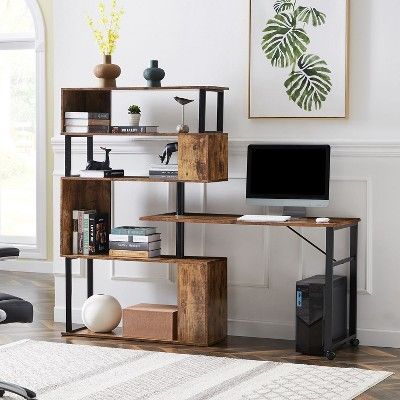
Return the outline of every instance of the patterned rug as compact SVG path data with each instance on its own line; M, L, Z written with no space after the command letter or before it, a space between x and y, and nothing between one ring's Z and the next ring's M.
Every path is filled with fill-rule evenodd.
M325 367L295 364L246 360L204 356L115 349L100 347L42 342L27 340L0 347L0 380L16 383L29 388L37 392L39 400L167 400L203 400L207 399L220 400L255 400L261 399L276 400L280 399L301 400L313 399L324 400L345 400L352 399L391 375L387 372ZM18 398L15 396L5 395L4 400Z

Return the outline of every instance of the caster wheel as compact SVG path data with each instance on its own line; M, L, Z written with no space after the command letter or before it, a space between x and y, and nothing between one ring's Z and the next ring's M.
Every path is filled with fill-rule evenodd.
M336 357L336 353L332 351L327 351L325 354L326 358L331 361L335 359Z
M350 342L350 345L353 347L358 347L360 343L360 342L356 337L354 340L353 338Z

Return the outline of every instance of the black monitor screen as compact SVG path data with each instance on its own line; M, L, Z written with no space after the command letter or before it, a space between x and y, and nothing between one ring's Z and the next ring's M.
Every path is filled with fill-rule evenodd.
M325 145L249 145L248 150L247 179L247 198L286 199L314 199L329 200L329 192L330 162L330 147Z

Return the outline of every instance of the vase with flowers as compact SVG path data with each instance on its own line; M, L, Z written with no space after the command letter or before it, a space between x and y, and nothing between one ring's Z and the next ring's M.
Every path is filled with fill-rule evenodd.
M116 48L116 44L119 38L120 22L124 12L123 8L118 8L117 4L117 0L111 0L110 9L108 13L104 1L100 1L98 4L98 11L99 15L97 21L87 15L87 22L92 32L96 42L99 47L100 52L103 56L103 63L98 65L94 69L94 73L97 78L99 78L99 87L116 87L116 79L121 75L121 70L119 66L112 63L111 57Z

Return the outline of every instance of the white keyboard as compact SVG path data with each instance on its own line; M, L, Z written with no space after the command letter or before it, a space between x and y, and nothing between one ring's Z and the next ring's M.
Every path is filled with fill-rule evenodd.
M238 218L238 221L259 222L283 222L287 221L291 219L291 216L270 215L242 215L244 216Z

